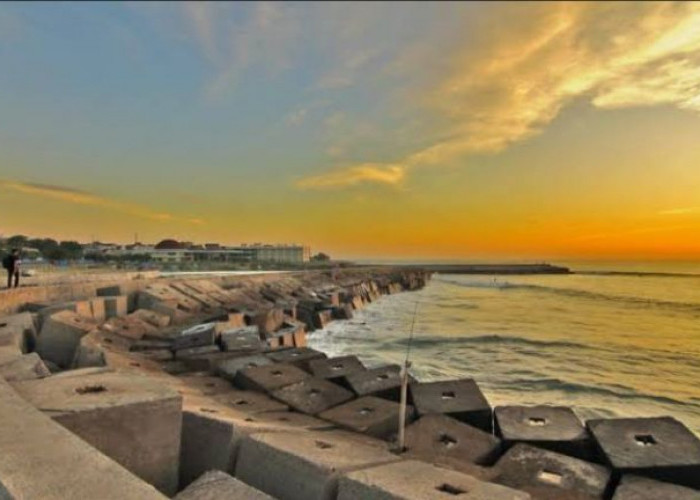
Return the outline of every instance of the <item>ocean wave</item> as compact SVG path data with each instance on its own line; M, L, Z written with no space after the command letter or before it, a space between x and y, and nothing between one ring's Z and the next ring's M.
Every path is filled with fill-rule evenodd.
M514 336L490 334L491 335L469 336L448 336L424 335L414 336L411 341L408 337L394 341L392 344L397 345L407 346L410 341L414 347L425 347L449 345L490 344L516 344L531 347L540 347L574 349L596 349L598 348L578 343L561 340L537 340Z
M578 289L555 287L533 284L523 284L504 282L492 284L488 282L462 282L450 280L443 280L443 282L467 288L494 288L502 290L528 290L553 294L573 298L579 298L591 300L621 303L638 307L655 307L675 310L689 313L700 314L700 304L689 302L681 302L634 296L609 294Z

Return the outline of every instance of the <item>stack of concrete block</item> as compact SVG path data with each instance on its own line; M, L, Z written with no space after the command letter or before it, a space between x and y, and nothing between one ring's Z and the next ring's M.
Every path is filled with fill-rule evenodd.
M50 377L39 380L15 383L15 390L27 401L91 445L167 495L176 494L180 447L182 398L178 393L150 378L118 373L105 372L79 377L54 378Z
M419 416L431 414L444 414L489 432L492 430L492 411L491 407L478 386L473 379L462 379L458 380L424 383L420 382L409 384L411 397Z
M260 491L253 488L225 473L217 470L206 472L184 490L174 497L175 500L212 500L217 499L238 500L273 500L271 497Z
M97 327L97 323L92 319L83 317L72 311L65 310L53 314L44 320L37 342L37 352L43 359L54 363L59 367L65 369L71 366L77 349L82 338Z
M656 418L624 418L591 420L586 423L598 450L600 458L613 469L616 479L625 474L634 474L700 490L700 439L680 422L670 416Z
M538 405L540 406L502 406L494 409L494 417L497 434L502 438L507 449L517 443L525 443L585 460L593 460L593 447L588 433L583 425L571 408L558 406Z

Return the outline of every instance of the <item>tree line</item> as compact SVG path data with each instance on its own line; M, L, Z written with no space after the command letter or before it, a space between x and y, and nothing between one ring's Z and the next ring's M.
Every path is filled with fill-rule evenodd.
M59 241L49 238L32 238L22 235L14 235L2 241L1 245L2 255L7 254L14 248L33 248L39 251L42 258L53 261L64 260L78 260L84 257L83 246L76 241Z

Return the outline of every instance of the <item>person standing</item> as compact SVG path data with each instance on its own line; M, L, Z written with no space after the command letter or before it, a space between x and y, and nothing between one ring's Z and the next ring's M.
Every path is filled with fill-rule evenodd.
M7 271L8 275L7 281L8 285L8 289L12 287L13 277L14 279L14 288L19 286L20 269L21 261L19 249L13 249L10 255L6 256L3 261L3 265Z

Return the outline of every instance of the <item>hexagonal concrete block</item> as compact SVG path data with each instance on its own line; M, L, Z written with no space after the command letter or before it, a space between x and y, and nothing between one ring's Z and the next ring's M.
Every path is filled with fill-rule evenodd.
M341 427L382 439L390 439L398 430L399 404L394 402L370 396L366 396L323 412L319 416ZM406 412L406 424L412 422L415 414L414 408L409 405Z
M421 382L410 384L410 391L413 403L419 415L436 414L445 414L469 424L490 432L492 428L492 409L474 379L454 380L425 383Z
M299 382L311 376L302 370L292 365L281 363L276 363L267 365L257 366L242 369L237 372L233 382L238 387L242 389L271 393L279 388Z
M631 473L690 487L700 490L700 440L687 427L673 417L660 417L656 418L626 418L591 420L586 423L605 461L619 473Z
M460 465L464 463L483 465L492 465L500 454L502 447L500 439L482 430L444 415L433 414L423 416L405 429L405 455L434 463Z
M310 415L315 415L354 398L353 393L335 384L324 379L312 378L308 378L297 383L285 386L273 392L271 396L285 403L297 411Z
M611 476L610 470L602 466L524 444L516 444L496 463L497 476L492 480L497 483L528 492L535 498L563 500L604 499Z
M454 471L440 468L418 461L409 460L388 464L347 473L340 477L337 500L391 500L395 499L410 500L450 500L457 498L480 500L530 500L530 495L504 486L481 481L471 476Z
M587 431L570 407L538 405L540 406L501 406L494 409L495 422L497 433L503 438L505 445L509 447L518 442L522 442L586 460L593 460L593 454L592 443Z

